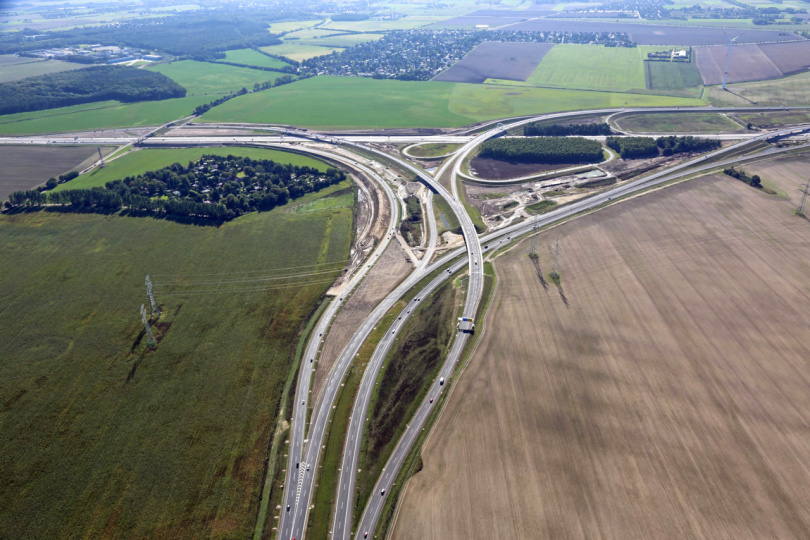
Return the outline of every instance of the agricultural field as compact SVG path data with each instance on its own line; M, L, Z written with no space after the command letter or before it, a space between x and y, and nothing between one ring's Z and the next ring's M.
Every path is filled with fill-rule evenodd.
M32 146L19 146L1 145L0 150L0 161L3 165L0 180L0 204L6 201L9 194L16 191L32 189L51 178L78 168L84 163L91 161L97 157L96 147L58 146L54 147Z
M269 31L275 34L293 32L300 29L307 28L315 26L325 21L318 19L320 20L293 21L275 22L270 24Z
M810 66L810 41L788 43L776 43L757 45L741 45L734 48L728 72L728 82L742 82L771 79L790 75L804 71ZM703 82L708 85L722 83L728 56L728 47L695 47L696 60Z
M87 189L99 186L104 186L107 182L160 169L175 163L186 164L190 161L194 161L206 154L225 156L229 155L249 157L253 159L268 159L279 163L313 167L324 172L328 167L324 162L302 155L275 150L246 147L196 147L194 148L160 149L144 149L131 152L111 161L102 169L97 168L90 172L58 186L53 191L62 191L72 189Z
M80 69L88 66L80 64L54 60L44 60L29 58L24 58L8 55L0 56L0 83L12 82L34 76L73 70Z
M183 98L171 99L152 102L141 102L125 104L117 101L109 101L31 112L4 115L0 116L0 134L11 135L63 132L73 132L122 127L156 126L191 115L196 106L212 101L210 96L190 96Z
M745 128L722 113L711 113L697 112L688 114L680 113L666 113L632 114L614 118L613 122L618 129L634 133L711 133L744 132Z
M440 16L430 16L416 15L394 20L374 20L352 21L331 21L327 24L320 28L336 31L341 30L352 32L379 32L397 30L402 30L427 26L442 19Z
M264 55L252 49L239 49L237 50L226 51L224 61L248 65L273 69L280 69L289 66L289 64L281 60ZM267 76L273 75L269 73Z
M311 44L330 47L350 47L361 43L365 43L371 41L375 41L382 38L384 34L374 33L347 33L349 34L335 35L307 40L306 43Z
M209 111L200 118L205 122L253 122L291 124L309 127L335 128L362 127L453 127L491 119L556 111L625 106L698 106L703 104L700 100L646 95L453 83L403 81L340 77L313 77L260 93L241 96Z
M199 62L191 60L182 61L156 65L147 69L164 74L188 90L188 96L220 94L225 94L239 90L244 87L251 89L255 83L262 83L279 77L282 73L277 73L208 62ZM274 60L265 56L269 60Z
M0 529L10 538L106 537L115 538L245 538L252 537L268 448L300 330L347 260L352 232L352 210L344 208L298 214L283 206L270 212L244 216L219 227L195 227L158 219L39 212L0 216L0 280L4 294L0 321L6 329L0 363L0 440ZM138 308L145 301L144 271L150 273L164 315L155 327L159 343L156 349L146 349ZM295 277L302 267L335 271L315 278Z
M810 85L810 73L803 73L773 80L731 84L727 85L728 91L723 91L719 85L706 88L705 98L713 105L718 106L738 106L745 107L754 105L765 106L805 106L810 105L810 93L808 89Z
M534 71L526 80L527 84L545 87L610 91L622 91L645 88L645 74L643 61L646 56L644 48L639 47L635 48L607 47L596 45L560 44L554 46L543 58Z
M266 53L284 57L297 62L300 62L307 59L342 51L344 48L313 45L308 43L301 43L293 41L287 42L277 45L263 47L259 48Z
M488 79L498 79L524 81L533 73L538 64L554 45L550 43L521 43L483 42L450 68L436 76L431 80L438 81L473 83L481 83Z
M810 323L807 237L810 223L794 215L797 188L809 161L788 176L765 172L790 198L765 193L724 175L708 176L622 203L539 234L537 267L527 255L532 241L527 239L494 261L499 280L480 345L451 391L449 399L421 453L422 469L408 481L393 528L393 539L590 538L808 538L810 529L805 510L810 506L810 426L804 413L810 406L810 379L806 376L810 347L805 331ZM552 266L551 246L558 237L561 245L559 286L548 276Z
M696 97L700 94L700 87L703 82L699 70L694 62L655 62L645 62L645 67L647 79L646 87L651 90L666 92L685 92Z
M626 32L638 45L675 45L688 46L711 45L728 45L728 29L712 27L697 27L604 22L569 21L550 19L536 19L509 26L512 31L555 31L582 32ZM739 43L749 43L791 41L803 38L792 32L786 31L749 29L744 32L738 40Z

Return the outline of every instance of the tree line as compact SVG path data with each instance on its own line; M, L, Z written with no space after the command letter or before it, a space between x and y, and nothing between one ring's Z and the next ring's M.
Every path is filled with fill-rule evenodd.
M759 175L755 175L749 176L746 172L737 170L733 168L725 168L723 173L737 179L753 187L760 189L762 188L761 179Z
M571 136L588 136L611 135L613 132L607 123L567 124L569 125L555 124L545 125L538 123L531 123L524 126L524 136L550 136L554 137Z
M148 101L185 97L186 89L162 73L122 66L103 65L76 70L42 75L0 84L0 114L6 114L33 111L101 101L116 100L123 102Z
M664 136L657 139L646 137L607 137L606 145L620 154L622 159L639 159L659 156L659 148L664 156L670 156L677 153L709 151L720 147L720 141L709 139L704 139L691 136Z
M161 169L109 182L103 187L52 192L36 190L19 191L11 194L5 205L7 209L42 206L58 206L70 211L82 212L90 210L114 211L125 209L141 214L227 221L251 211L267 211L311 192L315 192L346 179L345 171L329 168L323 173L311 167L277 163L271 160L256 160L246 157L203 155L200 160L183 165L176 163Z
M560 138L540 138L500 138L487 141L482 144L479 156L485 158L489 158L515 162L556 164L554 163L595 163L604 160L602 147L599 142L578 137Z
M248 93L247 87L244 87L238 91L230 93L208 103L197 106L192 113L198 116L203 114L213 108L224 103L229 100ZM274 87L280 86L291 83L295 80L292 75L285 75L275 79L275 81L266 81L262 83L255 83L253 89L254 92L265 90Z

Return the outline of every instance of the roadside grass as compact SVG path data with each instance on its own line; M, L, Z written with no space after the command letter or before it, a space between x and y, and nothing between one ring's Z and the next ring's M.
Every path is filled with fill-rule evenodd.
M462 146L460 144L442 143L427 143L425 144L419 144L408 149L408 153L413 156L430 158L443 156L456 150Z
M780 127L805 123L810 123L810 112L794 111L772 111L767 112L748 114L739 114L738 117L744 124L750 123L754 126L760 128Z
M246 538L253 532L267 451L299 332L330 283L303 279L286 289L273 289L264 282L235 283L249 276L272 277L284 269L327 263L346 263L354 214L347 208L298 215L280 208L266 213L249 214L219 227L194 227L163 220L43 211L0 216L0 282L4 291L0 321L6 330L0 360L0 392L5 413L0 429L0 529L17 538L82 537ZM143 272L151 274L164 315L155 326L160 343L155 350L145 348L138 308L145 300Z
M525 207L526 212L532 215L544 214L554 209L557 205L556 201L548 200L543 200Z
M695 113L645 113L617 117L614 122L619 129L641 133L707 133L740 132L746 131L744 127L722 114L697 112Z
M720 86L706 87L705 97L713 106L737 106L746 107L754 105L761 106L773 106L810 105L810 94L807 90L810 85L810 72L806 72L787 77L765 81L729 84L727 85L728 91L724 91Z
M279 69L291 65L281 60L267 56L252 49L238 49L226 51L224 61L274 69ZM267 74L268 78L272 73Z
M308 59L329 54L343 50L343 48L335 47L324 47L296 41L291 41L276 45L261 47L260 50L272 55L282 56L291 60L298 62Z
M434 211L436 215L437 232L440 234L445 231L448 230L457 234L460 234L460 223L456 215L446 200L437 193L433 198ZM443 214L448 223L446 223L442 218Z
M250 122L286 124L317 128L451 127L507 117L571 110L628 106L700 106L704 103L697 99L679 97L541 88L419 81L378 80L369 78L331 77L320 76L305 79L259 93L240 96L212 109L200 118L205 122Z
M477 233L482 233L486 231L488 227L484 222L477 207L469 202L464 182L459 179L462 185L459 188L463 205L464 205L466 211L473 223Z
M251 89L255 83L262 83L283 75L280 73L270 72L209 62L201 62L190 60L181 61L155 65L147 69L164 74L187 89L188 95L193 96L198 95L225 94L245 88ZM257 55L270 60L274 60L252 50Z
M421 450L426 439L430 434L434 425L440 414L449 392L445 391L439 395L421 433L417 437L397 476L384 505L382 512L373 536L375 538L386 538L394 516L397 504L408 479L422 470ZM459 374L469 360L480 338L484 324L486 312L492 300L496 282L496 275L491 262L484 262L485 277L482 298L476 314L476 321L478 321L478 332L465 344L459 363L456 368L453 379ZM448 390L452 382L452 378L446 382Z
M194 161L207 154L222 156L232 155L249 157L253 159L267 159L280 163L312 167L325 172L329 165L319 160L298 154L276 150L250 147L195 147L193 148L153 149L142 149L131 152L110 162L102 169L97 168L68 182L59 185L52 191L61 191L73 189L87 189L99 186L104 186L107 182L141 174L148 171L157 170L175 163L186 164L190 161Z
M369 405L368 420L364 433L359 462L355 498L354 526L358 523L365 504L368 500L381 471L415 411L421 403L437 374L448 351L455 328L456 292L452 281L448 281L421 302L398 336L383 365Z
M125 104L117 101L107 101L31 112L10 114L0 116L0 134L15 135L28 134L85 131L106 128L156 126L191 115L196 106L212 101L210 96L188 96L183 98Z

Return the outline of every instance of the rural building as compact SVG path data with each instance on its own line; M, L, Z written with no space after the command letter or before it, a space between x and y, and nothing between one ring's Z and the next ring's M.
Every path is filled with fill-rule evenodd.
M672 58L687 58L687 51L685 50L681 50L677 51L673 49L671 55Z

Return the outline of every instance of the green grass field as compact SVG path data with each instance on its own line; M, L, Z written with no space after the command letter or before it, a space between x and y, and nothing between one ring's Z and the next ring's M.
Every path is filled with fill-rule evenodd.
M187 60L157 65L148 69L164 74L188 90L187 96L217 94L226 94L230 92L237 91L244 87L251 89L255 83L260 83L277 78L281 73L269 72L214 63ZM273 60L260 54L254 53L268 60Z
M699 70L694 63L676 62L644 62L647 73L647 88L652 90L667 91L682 91L690 88L693 95L699 95L702 82Z
M677 114L657 113L633 115L617 117L614 121L620 129L640 133L676 133L680 132L697 133L745 132L745 128L722 114L716 113L706 113Z
M461 146L460 144L440 143L426 143L413 146L408 149L408 153L413 156L422 157L437 157L445 155L456 150Z
M224 61L247 65L277 69L283 68L289 65L284 61L264 55L252 49L239 49L235 50L226 51L226 55Z
M252 535L266 455L298 331L347 259L353 219L351 210L345 208L298 214L283 206L267 213L253 213L218 227L194 227L158 219L47 212L0 216L0 274L4 344L0 356L0 528L6 538L248 538ZM145 299L144 272L151 274L165 315L157 327L161 340L156 350L145 349L138 309ZM288 288L274 289L272 279L284 271L301 273L301 267L336 269Z
M362 33L358 34L347 34L307 40L306 42L323 46L340 47L350 47L359 44L377 40L383 37L383 34L369 33Z
M280 22L271 24L268 30L272 33L292 32L299 29L312 27L321 22L323 22L322 18L321 20L291 21Z
M707 87L705 96L712 105L719 106L740 106L744 107L753 105L766 106L799 105L805 106L810 105L810 71L779 79L746 83L727 84L728 91L723 91L720 86Z
M57 186L53 191L62 191L70 189L87 189L99 186L104 186L107 182L129 176L136 176L145 172L157 170L177 162L184 165L191 161L197 160L203 155L208 154L225 156L229 155L249 157L253 159L268 159L281 163L313 167L324 172L329 167L324 162L305 156L288 152L268 149L245 147L197 147L195 148L161 149L144 149L131 152L119 158L109 162L104 169L96 169L73 180Z
M291 41L276 45L259 48L266 53L285 57L298 62L315 57L329 54L336 51L342 51L342 48L334 47L324 47L295 41Z
M115 101L109 101L31 112L4 115L0 116L0 134L14 135L40 133L65 132L121 127L155 126L190 115L197 106L212 100L211 96L191 96L183 98L126 104Z
M206 122L244 122L277 123L326 128L351 127L444 127L459 126L485 120L530 114L539 114L556 111L627 106L698 106L703 104L700 100L694 99L647 95L472 84L378 80L367 78L313 77L260 93L241 96L213 109L200 118Z
M331 21L321 28L333 30L341 30L363 32L374 32L383 31L400 30L423 27L443 20L447 17L437 16L414 15L395 20L374 20L352 21Z
M739 115L739 119L744 123L750 123L754 126L762 128L768 128L779 127L798 124L810 123L810 112L794 111L776 111L772 112L767 112L751 114L743 114Z
M559 44L551 48L527 80L525 84L547 87L615 91L622 91L645 88L645 77L643 60L646 56L646 48L606 47L599 45Z

